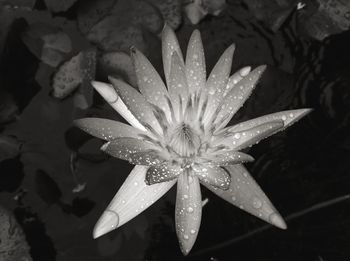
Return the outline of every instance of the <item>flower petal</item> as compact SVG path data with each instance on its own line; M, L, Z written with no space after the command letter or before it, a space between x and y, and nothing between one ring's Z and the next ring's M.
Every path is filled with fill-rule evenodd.
M204 118L205 123L208 123L211 118L220 104L224 96L225 91L228 81L231 70L232 61L233 55L235 48L235 44L230 45L221 56L209 75L206 85L209 97L208 103L208 107L211 108L207 112Z
M231 90L225 97L220 105L220 109L217 115L214 123L217 125L215 129L219 129L225 126L230 121L233 116L248 98L252 92L265 69L267 66L259 66L249 73L249 75L245 77L235 86Z
M138 121L126 106L122 100L120 99L112 85L101 82L93 81L92 84L95 89L112 107L128 122L133 126L141 130L146 130L142 124Z
M150 185L157 183L163 182L175 179L178 176L184 171L181 167L171 164L167 162L162 163L162 164L155 166L149 168L146 174L146 182L149 186Z
M206 67L203 46L199 30L194 30L190 38L187 49L186 58L186 74L190 93L193 93L198 90L205 88L206 84Z
M224 190L228 189L230 185L231 179L229 174L223 169L219 167L215 166L205 165L201 165L203 166L195 167L194 169L195 173L202 183L208 184L214 187Z
M270 122L278 120L282 120L284 123L284 127L278 130L278 131L282 131L296 122L300 119L305 116L313 110L311 109L306 108L308 109L300 109L283 111L266 115L253 119L225 128L225 130L228 129L228 130L233 132L237 132L256 127L256 126Z
M234 205L246 211L251 214L256 216L282 229L286 229L287 227L283 219L262 190L252 177L250 175L243 165L239 164L235 165L232 165L225 167L231 175L231 179L230 188L225 191L203 183L207 188L222 198Z
M172 56L171 70L168 81L168 87L169 95L175 111L175 115L177 115L177 119L179 119L179 116L182 117L183 111L184 106L180 106L181 103L186 104L188 96L188 86L186 76L185 68L178 55L175 51ZM181 97L181 102L180 100Z
M179 241L181 250L184 255L187 255L193 246L196 240L198 233L201 221L202 207L200 186L197 176L192 177L192 176L185 174L181 174L178 179L177 190L177 194L175 214L175 220L177 236Z
M143 132L129 125L116 121L107 119L99 118L81 118L83 119L78 119L74 121L74 125L78 127L91 135L101 139L107 140L111 140L117 138L124 137L139 138L138 135L143 133Z
M154 128L158 131L161 131L161 128L153 113L152 107L140 93L132 87L126 83L120 80L111 77L108 78L116 89L117 93L130 111L141 124L148 123Z
M216 146L222 145L234 150L239 150L255 144L261 140L270 136L278 131L284 127L284 122L281 120L276 120L274 121L268 122L246 130L235 132L230 131L226 132L225 138L220 139L219 137L217 140L213 141L213 145Z
M242 68L229 77L229 78L224 95L225 97L227 94L234 86L235 85L250 73L251 69L250 65Z
M175 51L178 55L182 64L184 64L182 53L176 36L172 28L166 24L165 25L162 32L162 53L164 72L167 84L168 87L169 85L169 79L171 68L172 56Z
M133 164L151 165L160 164L162 160L156 146L148 142L139 139L129 138L117 138L105 144L100 149L112 156L121 159L126 160ZM147 157L147 152L149 154ZM159 155L159 157L156 156Z
M166 100L167 90L161 78L158 73L147 58L138 50L135 48L131 48L131 55L135 69L136 77L137 75L138 86L141 92L145 97L147 101L159 107L165 112L169 115L169 108Z
M141 166L135 166L109 205L100 218L95 227L93 234L94 238L99 237L121 226L142 212L155 202L161 197L174 185L176 181L173 181L156 184L149 186L144 181L146 172L149 167Z
M218 152L218 153L211 157L211 159L214 163L219 165L220 166L234 165L235 164L241 163L254 161L254 158L249 155L245 153L234 150L230 150L228 151Z

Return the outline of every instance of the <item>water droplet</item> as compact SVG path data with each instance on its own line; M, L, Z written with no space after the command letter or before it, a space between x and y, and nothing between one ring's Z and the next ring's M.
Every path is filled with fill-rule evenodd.
M262 202L259 198L255 197L253 199L253 207L256 209L258 209L262 207Z
M137 186L138 186L138 182L134 182L134 185Z
M286 116L284 115L280 118L284 121L286 120Z
M186 194L184 195L183 196L184 199L188 199L188 195Z
M186 233L185 235L184 233L183 238L187 240L188 238L189 240L189 237Z
M233 136L237 139L239 139L241 135L239 134L241 133L237 133Z
M234 195L232 198L232 201L236 201L236 197Z
M115 211L108 209L106 209L103 218L106 223L107 222L106 224L110 225L111 229L115 229L118 226L119 222L119 215ZM103 220L102 223L104 223Z
M192 229L190 231L191 234L195 234L196 232L196 230Z
M191 207L188 207L187 209L188 213L191 213L195 210Z
M127 202L124 200L122 200L121 203L124 204Z

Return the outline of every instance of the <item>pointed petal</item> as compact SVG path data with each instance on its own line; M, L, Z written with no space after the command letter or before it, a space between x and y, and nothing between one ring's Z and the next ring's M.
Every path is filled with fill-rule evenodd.
M109 76L109 79L115 88L117 93L130 111L140 123L147 123L149 124L158 131L161 131L161 128L155 117L151 106L141 94L131 86L124 82Z
M78 127L91 135L101 139L107 140L111 140L117 138L124 137L139 138L138 135L144 133L138 129L126 124L116 121L107 119L99 118L81 118L83 119L78 119L74 121L74 125Z
M172 28L166 24L165 25L162 32L162 53L164 72L167 84L168 87L169 85L169 79L171 68L171 64L173 52L176 52L178 55L182 64L184 64L184 62L181 50L176 36Z
M228 132L226 137L213 142L213 145L215 146L223 145L235 150L240 150L249 146L251 146L259 142L259 141L272 135L285 126L282 120L276 120L274 121L268 122L249 129L237 132Z
M167 181L172 180L179 176L183 171L184 170L180 167L167 162L164 163L156 166L154 166L149 168L146 175L146 182L149 186L153 184Z
M251 69L250 65L242 68L229 77L229 79L226 88L224 96L228 95L227 94L234 86L235 85L250 73Z
M112 85L101 82L93 81L92 84L95 89L112 107L128 122L133 126L141 130L146 130L142 124L138 121L126 106L122 100L120 99Z
M234 165L235 164L241 163L254 161L254 158L249 155L245 153L234 150L230 150L228 151L218 152L217 154L212 156L212 161L220 166Z
M279 131L285 130L287 128L312 111L313 110L308 108L306 109L300 109L283 111L266 115L253 119L231 126L227 128L226 129L233 132L237 132L256 127L256 126L270 122L278 120L282 120L284 123L284 127L278 130Z
M205 115L204 119L207 124L211 117L215 112L217 108L221 102L224 96L225 91L228 81L231 69L232 63L233 54L235 49L235 44L230 45L221 56L209 75L206 85L209 97L208 106L211 110L207 110L206 117Z
M194 30L190 38L187 49L186 58L186 74L190 93L194 93L197 89L198 90L205 88L206 82L206 67L203 46L199 30Z
M224 119L224 121L220 123L220 126L217 126L216 129L219 129L223 127L230 121L233 116L244 103L248 98L251 94L266 67L267 66L259 66L249 73L249 75L245 77L236 85L231 90L225 97L221 105L221 109L217 115L215 123L217 123Z
M175 214L175 220L177 236L179 241L181 250L185 256L187 255L193 246L196 240L198 233L201 221L202 204L201 199L201 194L199 182L197 177L195 175L194 177L184 174L179 176L178 180L177 189L177 194Z
M206 165L202 165L195 168L194 169L196 176L200 179L201 183L204 183L220 189L225 190L229 188L231 179L229 174L223 169L219 167L215 166Z
M239 164L235 165L232 165L225 167L231 175L231 179L230 188L224 191L220 189L218 189L206 184L204 184L207 188L216 194L230 203L246 211L251 214L256 216L282 229L286 229L287 227L284 221L260 187L250 175L243 165Z
M101 149L102 150L112 156L121 159L126 160L133 164L138 164L151 165L160 164L161 162L160 153L156 146L148 142L139 139L129 138L117 138L103 145ZM148 155L147 157L147 153L151 153ZM150 164L145 164L148 162ZM159 155L159 157L155 156Z
M177 181L173 181L156 184L149 186L144 181L146 172L149 167L141 166L135 166L107 208L98 221L94 229L93 236L96 238L101 236L124 224L139 214L150 206L166 193L175 183Z
M131 48L131 55L135 69L136 77L137 75L138 86L141 92L145 97L147 101L161 108L164 112L169 113L169 108L165 97L167 94L167 90L161 78L158 73L147 58L138 50L135 48Z
M175 51L172 56L172 59L170 75L168 81L168 89L170 98L174 108L175 112L175 114L179 117L180 103L179 99L181 98L182 100L182 104L186 104L188 96L188 86L186 76L185 68L180 60L179 56Z

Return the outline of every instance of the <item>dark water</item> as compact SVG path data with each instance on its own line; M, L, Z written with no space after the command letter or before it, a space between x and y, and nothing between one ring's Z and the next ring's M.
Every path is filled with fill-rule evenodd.
M239 260L287 260L318 261L349 260L350 218L350 172L350 141L349 130L350 102L350 31L331 36L322 41L316 41L300 33L297 14L292 13L279 30L273 32L257 20L244 4L231 3L219 17L207 17L196 27L186 24L181 25L177 32L183 51L193 29L197 28L201 31L208 66L210 70L220 55L232 41L237 45L233 67L233 71L243 66L267 64L268 68L256 90L230 124L265 114L288 109L313 108L313 112L290 128L254 146L249 152L256 160L246 166L288 223L288 230L284 231L272 227L225 202L203 188L203 198L209 198L209 203L204 207L201 229L194 247L187 257L183 257L178 246L174 225L175 190L171 191L153 206L118 230L96 240L92 239L92 231L95 223L132 168L129 164L97 152L101 143L72 126L72 120L79 117L95 115L120 119L96 96L90 108L85 110L75 108L72 96L60 100L52 97L51 80L55 69L44 65L24 44L21 36L29 24L22 18L14 19L4 44L1 62L2 114L14 104L18 109L17 117L1 123L0 128L3 134L16 136L23 144L20 155L0 162L0 204L13 212L25 232L33 260L102 260L210 260L214 261ZM147 48L148 57L160 69L159 41L148 38L153 48ZM68 11L56 14L74 22L77 18L78 3ZM87 186L80 192L73 192L79 183ZM45 11L45 5L39 1L36 8ZM99 71L95 78L102 80L106 76ZM4 99L9 94L13 100Z

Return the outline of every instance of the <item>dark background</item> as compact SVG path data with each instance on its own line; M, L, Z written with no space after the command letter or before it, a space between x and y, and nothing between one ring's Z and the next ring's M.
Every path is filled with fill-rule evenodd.
M214 261L237 260L304 260L317 261L350 260L349 242L350 238L350 140L349 136L350 86L350 7L346 1L308 0L303 8L297 8L298 1L278 0L261 1L249 0L226 1L226 6L221 6L221 1L214 1L206 7L209 13L196 26L190 23L191 14L185 13L180 1L104 0L100 1L0 0L0 212L0 260L58 260L72 261L109 260L210 260ZM175 193L174 189L151 207L121 228L96 240L92 239L92 230L97 220L132 168L128 163L107 156L99 152L101 142L72 127L72 121L77 118L95 116L122 120L91 88L90 79L105 81L108 74L116 75L133 84L133 76L126 53L130 45L135 45L144 52L160 72L161 63L159 34L165 20L176 29L181 47L185 50L191 32L197 27L201 32L206 54L208 73L228 44L233 42L237 45L232 71L248 65L268 64L267 70L253 94L230 124L285 109L314 108L312 113L288 129L254 146L249 152L256 160L246 166L288 223L288 230L284 231L276 229L230 205L203 188L202 195L210 200L203 210L201 229L194 247L187 257L183 257L178 246L174 225ZM221 11L219 15L212 15L216 9Z

